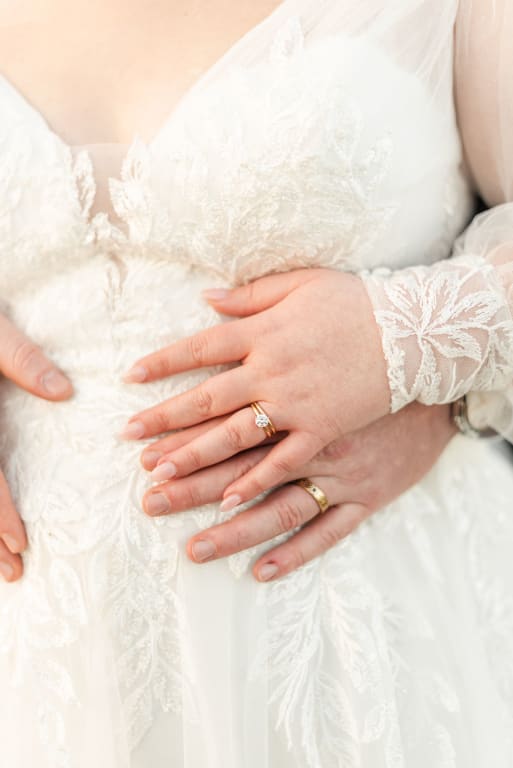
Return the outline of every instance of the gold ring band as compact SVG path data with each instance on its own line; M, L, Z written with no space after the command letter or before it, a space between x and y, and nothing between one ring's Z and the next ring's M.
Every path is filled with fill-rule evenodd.
M330 506L330 504L326 495L319 486L314 483L308 478L303 478L293 481L293 483L301 487L309 493L316 502L321 513L326 512Z
M253 402L250 404L255 416L255 422L256 426L263 429L267 437L273 437L277 431L271 419L258 402Z

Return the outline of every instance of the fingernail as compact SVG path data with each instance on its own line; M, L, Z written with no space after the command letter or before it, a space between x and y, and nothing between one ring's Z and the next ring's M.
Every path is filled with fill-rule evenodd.
M42 376L41 381L42 385L47 392L52 395L60 395L70 391L70 382L62 373L54 369L49 371L48 371Z
M258 578L263 581L266 581L270 579L277 573L279 569L276 564L269 563L262 566L258 571Z
M163 455L163 452L153 451L148 450L142 454L142 462L144 467L149 470L154 468L158 461Z
M143 437L145 431L144 424L139 421L134 421L128 423L119 434L120 437L127 439L138 439Z
M199 540L194 542L192 546L192 553L196 561L203 561L212 556L215 552L215 547L212 541L206 540Z
M148 376L148 370L143 366L135 365L125 373L122 377L124 381L129 382L141 382L145 381Z
M202 295L205 299L210 300L219 301L224 299L228 297L229 291L225 289L207 289L202 291Z
M4 535L2 538L9 550L14 554L20 553L23 550L19 542L9 535Z
M224 499L220 505L220 510L224 512L225 511L230 511L239 505L242 501L241 496L237 494L233 494Z
M167 513L171 510L171 506L167 497L161 493L156 493L150 495L146 500L145 505L147 513L151 515L158 515Z
M0 562L0 571L5 579L9 582L11 580L14 574L14 570L10 564L4 562Z
M165 481L174 477L177 473L177 469L175 465L171 462L164 462L156 466L151 473L152 479L158 481L158 482Z

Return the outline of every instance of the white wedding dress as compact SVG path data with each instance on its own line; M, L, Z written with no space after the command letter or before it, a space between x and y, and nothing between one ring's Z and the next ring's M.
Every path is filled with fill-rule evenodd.
M1 379L0 457L13 497L26 525L30 544L21 581L0 586L0 765L27 768L508 768L513 765L513 464L499 443L455 437L426 478L325 554L275 583L257 583L249 570L255 556L272 544L199 566L184 555L187 538L224 517L216 504L154 520L143 514L140 499L151 483L138 458L147 441L123 442L116 435L130 415L191 386L213 372L205 370L141 386L123 383L120 377L138 357L221 320L200 298L201 288L245 282L272 271L320 265L356 271L432 263L450 256L453 241L472 218L476 204L463 167L452 93L452 29L457 3L408 1L386 3L362 25L351 20L350 3L285 1L272 16L240 40L188 93L149 144L136 139L126 153L119 178L110 180L110 209L91 214L101 156L71 150L5 76L0 79L0 278L2 310L70 376L76 391L70 401L47 402ZM402 35L400 13L414 24L415 35ZM427 23L413 23L422 10ZM404 58L393 56L400 42Z

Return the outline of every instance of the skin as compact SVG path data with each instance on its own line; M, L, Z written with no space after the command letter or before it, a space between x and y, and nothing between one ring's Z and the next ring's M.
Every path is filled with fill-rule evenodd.
M161 446L169 454L161 464L178 463L178 477L158 486L172 500L173 510L230 497L253 498L259 490L306 474L319 479L335 506L320 518L314 501L301 489L290 485L272 493L266 503L286 522L312 520L287 543L289 563L280 565L283 571L323 550L350 529L349 518L355 522L397 495L426 473L452 434L447 408L411 407L396 415L381 419L389 408L386 376L377 332L366 296L355 277L331 272L324 282L315 271L303 270L299 282L296 274L281 276L280 302L271 284L258 281L247 289L255 298L245 327L263 331L276 347L273 359L262 352L250 379L237 395L227 386L222 416L204 409L199 420L194 408L184 423L180 438L169 436ZM59 136L70 145L132 141L135 132L148 142L187 90L245 33L280 5L276 0L191 0L153 0L149 4L134 0L75 0L21 0L18 7L37 22L13 28L0 12L0 45L3 74L25 95ZM37 396L58 400L73 394L69 379L58 394L47 393L41 386L41 373L54 368L43 352L0 317L0 371ZM22 575L21 553L28 543L4 479L0 474L0 563L12 567L11 581ZM258 444L262 437L244 405L257 398L270 412L281 431L277 442ZM304 352L304 315L319 318L317 346L325 350L307 365L294 350ZM224 455L215 452L195 465L190 455L220 435L231 415L233 445L227 444ZM263 528L245 533L229 528L215 539L219 557L234 551L233 535L241 546L255 536L264 536ZM245 312L242 293L234 293L235 301L211 299L219 311L241 317ZM178 425L182 404L174 404L168 421L157 415L151 429ZM385 476L376 457L387 455L391 441L403 464L391 463ZM107 207L100 183L92 212ZM259 506L268 536L275 530L268 521L267 506ZM343 364L334 370L332 349L341 349ZM290 329L297 321L296 343L289 344ZM262 394L261 382L272 379L272 389ZM160 375L173 375L173 364L160 368ZM245 418L230 413L238 401ZM348 474L362 481L356 486L348 482ZM153 469L145 451L142 466ZM333 323L325 310L328 303L333 309ZM9 534L16 543L11 550L6 544ZM294 367L294 382L284 369ZM415 452L407 436L415 435ZM193 367L185 356L182 367ZM261 520L256 508L251 520ZM331 379L329 398L324 388ZM373 368L372 382L368 376L368 366ZM233 351L233 338L227 345Z
M457 431L451 419L449 405L429 406L413 403L397 413L383 418L328 445L306 465L285 477L285 483L307 475L324 490L333 506L324 514L320 515L316 502L302 489L294 485L284 485L271 493L263 501L237 514L227 522L212 527L191 538L187 545L187 553L192 562L205 562L230 555L300 526L305 526L279 546L270 549L253 564L253 575L260 581L281 577L325 551L353 531L358 524L414 485L428 472ZM240 453L225 461L187 476L157 484L158 492L166 495L171 507L169 514L179 513L191 507L218 501L227 485L245 474L270 453L273 441L266 440L256 448ZM213 430L225 421L221 418L165 437L148 446L141 455L141 462L145 469L154 470L160 455L179 449L197 436ZM214 553L203 558L194 551L198 542L212 542Z
M346 536L362 520L417 482L431 467L455 431L446 406L431 408L418 405L389 416L389 390L378 332L363 284L355 276L324 269L310 269L268 276L231 291L208 292L206 298L224 314L242 318L203 331L137 360L124 379L140 384L206 365L240 362L239 366L213 376L189 391L131 416L122 434L127 440L155 436L171 430L181 430L156 441L140 458L158 485L147 491L142 502L147 515L169 514L184 509L184 500L192 506L223 498L221 509L229 510L271 489L304 476L312 478L325 492L332 507L320 517L315 501L298 486L285 486L230 521L190 539L186 551L194 562L206 562L195 548L198 542L212 542L212 557L224 556L273 538L279 533L305 525L292 539L254 564L254 576L262 580L283 575ZM279 430L276 440L266 440L247 404L258 399ZM394 445L394 461L382 459L390 456L389 445Z
M46 356L42 350L4 316L0 314L0 372L22 388L36 396L49 400L57 401L68 399L73 393L72 382ZM27 540L25 530L12 498L4 475L0 471L0 574L7 581L15 581L21 577L23 570L21 554L27 547Z
M212 433L205 433L184 449L166 457L178 477L225 459L234 453L252 447L261 440L261 431L255 429L253 412L246 405L258 400L278 430L288 433L259 464L225 490L223 509L229 509L284 481L290 473L307 463L329 443L384 416L390 410L390 393L379 333L364 284L358 277L328 269L304 269L260 278L249 285L229 291L224 298L207 296L223 314L245 316L214 327L139 359L125 378L129 381L151 381L198 367L238 362L242 364L212 377L192 390L142 411L130 418L123 435L128 438L152 437L166 430L188 427L242 408Z
M8 8L0 9L0 32L1 70L43 115L54 131L71 145L118 142L125 144L131 142L135 133L145 140L150 140L185 92L245 33L270 14L280 4L274 0L152 0L33 0L16 0L16 4L34 24L12 26L12 11Z

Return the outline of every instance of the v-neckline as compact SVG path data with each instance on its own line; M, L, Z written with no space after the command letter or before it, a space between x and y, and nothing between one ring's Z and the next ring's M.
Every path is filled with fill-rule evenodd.
M144 140L134 130L131 142L89 142L85 144L71 144L66 141L61 134L52 128L50 122L41 110L36 107L26 95L6 76L0 70L0 85L9 91L19 104L41 124L47 132L62 146L71 151L76 147L98 145L111 145L128 146L128 152L137 142L141 142L148 148L152 147L176 117L188 100L210 80L227 61L266 26L277 18L293 0L281 0L275 8L261 20L251 27L222 53L179 97L150 139Z

